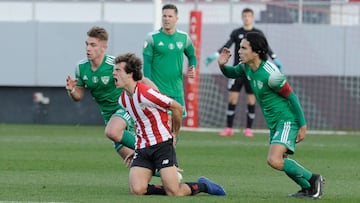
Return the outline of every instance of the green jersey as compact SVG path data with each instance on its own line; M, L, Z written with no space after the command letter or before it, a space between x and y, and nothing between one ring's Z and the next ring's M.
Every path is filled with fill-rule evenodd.
M113 73L114 63L114 57L112 56L105 55L104 59L99 68L95 71L92 70L90 61L87 59L80 61L76 69L75 73L77 80L77 86L80 86L89 89L92 96L97 103L101 111L101 113L106 123L116 111L121 108L119 102L118 104L118 99L121 94L123 90L116 87L114 81L112 73Z
M143 50L144 64L144 76L148 78L154 82L161 92L171 97L184 97L183 80L183 65L184 53L187 57L189 62L189 66L196 66L196 62L195 49L189 36L187 33L177 30L174 34L170 35L164 33L161 29L149 34L148 35L145 41Z
M231 78L236 78L240 76L246 76L250 83L252 89L261 108L269 129L274 129L279 121L293 121L299 124L299 128L305 124L305 121L302 110L296 95L292 92L290 87L289 91L291 91L292 96L285 97L277 92L287 83L286 78L279 70L275 65L266 61L262 61L258 69L254 71L246 64L241 63L235 66L227 66L223 69L221 69L224 75Z

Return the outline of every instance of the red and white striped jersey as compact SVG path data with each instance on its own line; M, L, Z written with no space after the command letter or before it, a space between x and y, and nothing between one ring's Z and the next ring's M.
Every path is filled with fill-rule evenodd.
M135 148L139 149L151 146L168 140L172 138L173 136L169 127L168 122L168 115L167 110L169 109L172 99L147 86L142 83L138 82L135 88L134 94L130 98L124 90L119 99L120 105L126 109L134 120L135 121L136 135L136 144Z

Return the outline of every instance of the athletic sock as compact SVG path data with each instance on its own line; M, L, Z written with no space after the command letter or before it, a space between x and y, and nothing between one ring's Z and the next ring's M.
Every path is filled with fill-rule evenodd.
M235 117L235 113L236 105L230 104L229 102L227 112L226 111L227 116L227 127L232 128L233 126L233 122Z
M135 145L136 139L134 134L130 131L124 130L122 138L121 143L122 144L127 147L133 149L135 149Z
M146 195L166 195L166 193L163 186L159 185L156 185L148 184L147 191L145 194Z
M311 186L309 182L310 178L312 177L312 173L299 164L294 160L288 158L284 158L284 165L282 171L283 171L295 182L303 188L308 188Z
M247 119L246 128L252 128L252 125L255 118L255 105L247 105Z
M191 191L191 195L195 195L201 192L207 193L208 190L207 189L206 185L202 183L186 182L184 183L186 184L190 187Z

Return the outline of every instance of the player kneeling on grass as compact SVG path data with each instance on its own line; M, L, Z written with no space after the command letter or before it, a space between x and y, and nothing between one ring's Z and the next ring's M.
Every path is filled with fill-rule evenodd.
M183 196L194 195L203 192L214 195L226 195L224 189L219 185L212 182L204 177L200 177L197 182L193 182L179 183L176 164L175 141L180 129L182 118L182 108L180 104L174 100L143 84L138 82L143 77L142 72L142 64L141 59L130 53L116 57L113 75L116 86L125 90L121 95L119 99L119 104L126 109L134 120L136 125L136 144L135 151L130 168L129 180L130 188L130 192L135 195L151 195L156 194L160 195ZM157 168L160 172L160 177L163 185L153 185L149 184L153 174ZM173 119L173 132L169 129L167 110L172 111Z
M267 61L268 47L268 43L263 34L255 32L248 32L240 43L240 48L238 51L241 63L237 65L233 66L226 65L231 57L231 53L228 48L224 48L218 58L218 63L221 70L224 75L229 78L235 78L245 76L250 82L251 87L261 108L270 131L270 144L267 161L269 165L273 168L284 172L301 187L301 190L294 194L289 195L292 197L310 197L316 199L321 198L322 194L323 179L321 175L312 173L294 160L287 157L295 152L295 144L301 141L305 138L307 126L300 102L284 76L275 65Z

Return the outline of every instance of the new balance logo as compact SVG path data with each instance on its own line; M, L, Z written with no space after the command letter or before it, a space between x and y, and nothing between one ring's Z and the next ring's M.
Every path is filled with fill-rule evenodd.
M162 163L164 165L169 164L169 160L167 159L165 160L163 160Z

